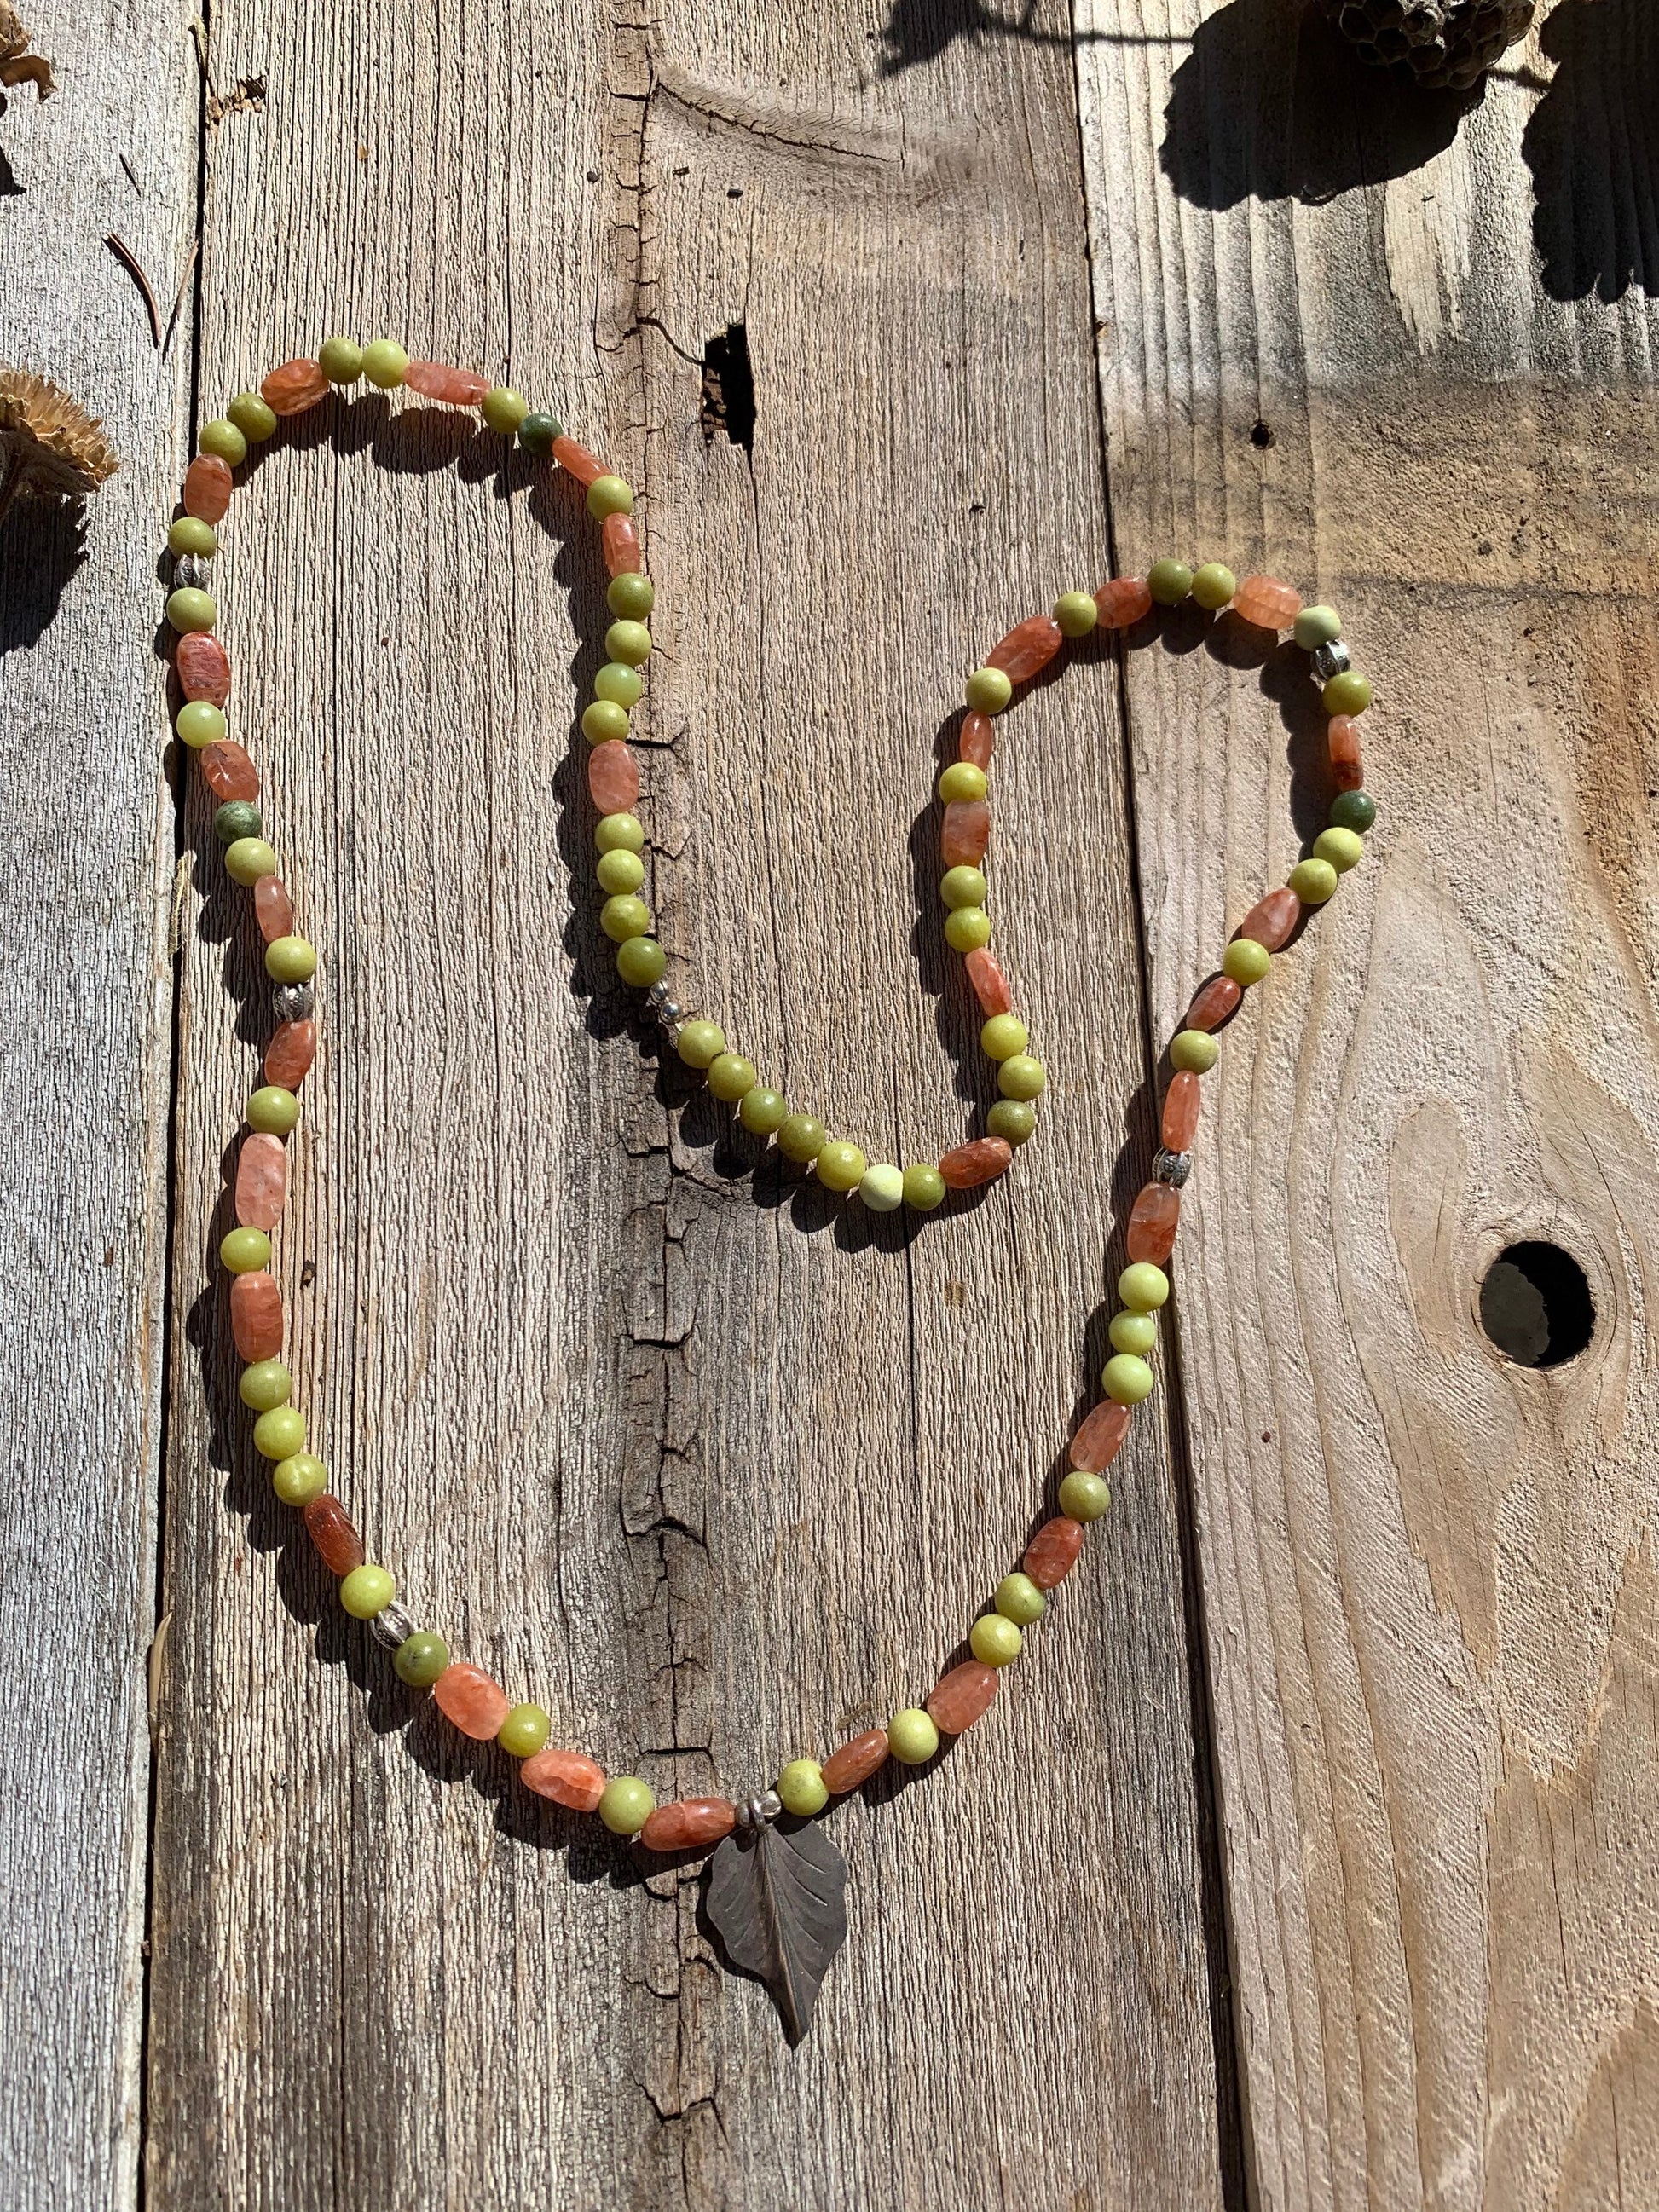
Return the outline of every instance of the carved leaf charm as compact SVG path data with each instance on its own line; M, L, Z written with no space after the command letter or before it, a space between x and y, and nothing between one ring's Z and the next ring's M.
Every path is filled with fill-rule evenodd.
M813 1823L789 1832L769 1824L750 1838L733 1833L721 1843L712 1861L707 1901L708 1915L732 1967L764 1981L775 1999L791 2043L798 2043L808 2029L822 1980L846 1936L845 1861L820 1824Z

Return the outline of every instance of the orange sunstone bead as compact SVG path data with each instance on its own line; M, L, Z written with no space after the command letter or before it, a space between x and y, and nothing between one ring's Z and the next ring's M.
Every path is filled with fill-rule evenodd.
M589 1812L596 1809L605 1787L605 1774L595 1762L574 1751L549 1747L525 1760L520 1769L520 1779L533 1792L576 1811Z
M434 1692L439 1709L459 1731L477 1741L489 1741L496 1735L510 1709L507 1695L485 1671L466 1662L453 1662L438 1678Z
M1127 577L1111 580L1099 586L1094 595L1102 626L1109 629L1124 629L1144 618L1150 612L1153 603L1150 589L1143 579Z
M953 800L945 805L941 832L940 853L945 869L960 865L977 866L988 847L990 830L990 811L986 800Z
M184 478L183 503L188 514L216 526L222 519L228 508L234 486L231 468L217 455L201 455L191 462Z
M631 515L611 514L605 517L602 526L602 551L608 574L613 578L620 574L641 573L641 548L637 527Z
M988 1137L965 1143L947 1152L939 1162L939 1171L947 1188L961 1190L985 1184L1004 1173L1012 1160L1012 1146L1004 1139Z
M259 387L261 397L278 416L288 416L301 412L320 401L331 387L315 359L296 358L282 365L265 378Z
M187 701L203 701L222 708L231 689L231 669L228 656L222 644L211 633L201 632L180 635L175 649L175 665L181 690Z
M585 486L590 486L600 477L610 472L599 459L574 439L562 435L554 441L551 451L555 461Z
M595 747L589 756L588 779L591 795L601 815L631 810L640 793L640 779L637 763L626 742L611 739Z
M1084 1525L1066 1516L1059 1516L1045 1523L1032 1538L1024 1557L1024 1571L1038 1587L1046 1591L1057 1587L1072 1569L1080 1553L1085 1534Z
M1186 1152L1191 1147L1198 1126L1200 1102L1200 1078L1189 1069L1175 1073L1165 1096L1161 1119L1161 1142L1165 1149L1174 1152Z
M283 1141L272 1133L253 1133L243 1139L239 1153L234 1192L236 1214L239 1224L270 1231L280 1219L287 1195L288 1182L288 1158Z
M1265 629L1281 631L1291 628L1303 606L1300 595L1279 580L1257 573L1243 579L1232 600L1234 611L1248 622Z
M988 767L994 746L994 724L991 717L975 710L971 710L964 715L958 738L958 759L983 770Z
M1334 780L1340 791L1362 789L1364 781L1359 719L1356 717L1340 714L1330 719L1328 732L1329 757Z
M1012 1012L1012 1001L1011 988L999 963L988 950L982 947L969 951L964 959L965 972L982 1010L988 1017Z
M1285 945L1294 930L1300 917L1301 903L1298 895L1286 885L1267 892L1246 915L1236 934L1261 942L1270 951L1278 951Z
M249 755L240 743L229 739L210 743L199 755L204 778L217 798L223 801L256 799L260 791L260 779Z
M944 1674L926 1701L926 1710L941 1731L959 1735L983 1716L995 1696L998 1685L998 1670L972 1659L955 1667Z
M735 1824L735 1806L724 1798L696 1798L671 1802L654 1809L640 1832L640 1843L647 1849L663 1852L705 1846L719 1841L731 1832Z
M1188 1011L1185 1027L1208 1032L1216 1029L1235 1012L1243 996L1242 987L1229 976L1218 974L1199 989Z
M343 1577L364 1562L364 1547L340 1500L331 1493L324 1492L308 1501L301 1510L306 1528L323 1563L337 1576Z
M1106 1400L1094 1407L1079 1428L1068 1448L1068 1463L1073 1469L1099 1474L1112 1463L1127 1434L1133 1413L1129 1406Z
M238 1355L246 1363L280 1357L283 1340L283 1313L278 1284L268 1272L260 1271L234 1277L230 1290L230 1311L233 1336Z
M1181 1208L1181 1193L1171 1186L1150 1182L1139 1191L1131 1212L1127 1232L1127 1258L1133 1262L1149 1261L1162 1267L1170 1256L1176 1239Z
M404 383L421 395L453 406L474 406L479 404L490 388L487 380L476 374L459 368L430 362L411 360L405 372Z
M295 933L295 916L292 899L278 877L272 875L259 878L253 888L256 920L263 939L267 945Z
M316 1048L316 1029L313 1018L283 1023L274 1031L264 1057L264 1082L296 1091L313 1063Z
M1030 680L1044 668L1058 652L1064 635L1052 617L1036 616L1022 621L1000 641L987 657L986 665L1000 669L1015 684Z
M885 1761L889 1754L888 1739L884 1729L875 1729L856 1735L824 1762L821 1771L823 1782L832 1795L842 1795L863 1784Z

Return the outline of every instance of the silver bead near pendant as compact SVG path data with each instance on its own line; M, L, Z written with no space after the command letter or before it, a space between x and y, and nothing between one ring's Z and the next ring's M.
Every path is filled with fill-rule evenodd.
M311 1018L314 1007L314 988L308 982L278 986L273 995L273 1010L278 1020L284 1023Z
M185 554L174 556L173 580L174 588L205 588L209 586L211 576L210 566L205 559L194 555Z
M1173 1151L1160 1147L1155 1157L1152 1170L1153 1181L1177 1189L1183 1188L1191 1174L1192 1157L1191 1152Z
M401 1604L394 1601L370 1620L369 1626L371 1634L378 1643L389 1650L396 1650L415 1632L416 1625L411 1616Z
M776 1821L783 1811L782 1803L775 1790L768 1789L765 1792L738 1802L736 1808L737 1826L746 1831L757 1831Z
M1312 672L1316 679L1322 684L1334 677L1349 670L1352 665L1352 658L1345 643L1340 639L1317 646L1311 656Z

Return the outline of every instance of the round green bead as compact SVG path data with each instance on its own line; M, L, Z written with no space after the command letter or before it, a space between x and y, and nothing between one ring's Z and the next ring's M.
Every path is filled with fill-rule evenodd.
M167 600L166 611L167 621L175 632L185 635L210 632L216 622L216 605L210 594L197 587L183 586L171 592Z
M633 492L624 479L613 474L601 475L589 486L586 494L586 505L590 516L601 522L612 514L630 514L633 507Z
M988 944L992 933L990 919L982 906L972 905L953 910L946 915L944 929L946 943L956 951L964 954Z
M234 800L223 803L216 811L214 820L215 834L221 844L228 846L246 838L259 838L263 827L262 813L258 805L250 801Z
M1166 558L1155 562L1146 574L1146 584L1155 603L1167 606L1177 605L1189 595L1193 582L1193 571L1188 565L1177 560Z
M780 1091L757 1085L744 1093L738 1105L738 1117L744 1127L754 1134L769 1137L776 1133L788 1115L787 1102Z
M264 1231L249 1227L238 1227L228 1232L222 1240L218 1251L221 1262L229 1273L240 1274L262 1271L269 1267L272 1255L270 1237Z
M1158 1324L1152 1311L1124 1310L1115 1314L1109 1326L1109 1337L1114 1350L1144 1358L1152 1351L1157 1341Z
M261 1413L254 1423L252 1435L255 1446L262 1456L272 1461L282 1461L303 1450L307 1437L304 1417L292 1406L282 1406Z
M1012 685L1008 675L1002 669L981 666L972 672L966 680L964 694L969 708L974 711L994 716L1006 709L1012 697Z
M1336 641L1341 635L1341 622L1337 611L1328 605L1304 606L1297 617L1293 628L1294 641L1303 650L1311 653L1321 646Z
M1210 1071L1216 1064L1219 1049L1217 1039L1209 1032L1188 1029L1176 1033L1170 1042L1169 1055L1176 1070L1202 1074Z
M651 911L643 900L633 894L611 896L603 904L599 917L601 928L611 941L619 945L629 939L647 937L650 932L652 922Z
M217 550L216 531L203 519L186 514L177 518L170 526L167 535L167 549L176 556L190 555L198 558L211 558Z
M940 880L940 896L946 908L954 910L983 906L988 889L984 873L977 867L958 865L949 869Z
M641 574L629 572L613 577L607 588L607 605L612 615L641 622L648 619L654 603L654 588L649 579Z
M1376 807L1374 799L1362 789L1340 793L1333 799L1328 817L1331 825L1362 835L1370 830L1376 821Z
M902 1764L914 1765L924 1764L936 1753L939 1743L939 1729L930 1716L921 1708L911 1708L896 1712L888 1723L887 1732L890 1753Z
M1034 1106L1026 1101L1011 1098L1000 1098L991 1109L987 1118L988 1133L1015 1146L1022 1145L1034 1134L1036 1120Z
M581 729L588 742L594 745L615 740L626 740L630 728L628 711L615 702L597 698L586 706L581 717Z
M353 1618L366 1621L375 1618L392 1603L396 1593L395 1579L388 1570L377 1564L366 1562L349 1571L340 1583L339 1594L342 1608Z
M1042 1095L1046 1087L1046 1072L1039 1060L1029 1054L1019 1053L1003 1060L998 1072L998 1088L1003 1097L1018 1102L1029 1102Z
M362 351L362 372L372 384L383 390L392 390L403 385L409 365L409 357L404 349L394 342L382 339L371 342Z
M398 1646L392 1658L393 1669L400 1680L411 1687L423 1688L434 1686L450 1664L449 1649L443 1638L428 1631L416 1631Z
M645 878L644 865L636 853L623 848L602 852L596 868L596 876L601 888L609 895L624 895L638 891Z
M999 1585L994 1598L996 1612L1021 1627L1029 1626L1042 1617L1047 1609L1047 1599L1042 1590L1023 1571L1015 1571L1006 1576Z
M659 980L665 971L666 957L660 945L653 938L642 937L629 939L619 947L617 957L617 967L621 980L635 988L646 988Z
M1098 606L1093 596L1086 592L1074 591L1065 593L1054 603L1053 618L1066 638L1074 640L1088 635L1096 627L1098 620Z
M1118 1353L1107 1361L1102 1373L1102 1384L1105 1395L1115 1402L1132 1406L1142 1402L1151 1395L1155 1384L1152 1371L1145 1360L1135 1355Z
M723 1103L735 1103L757 1085L758 1076L754 1063L743 1056L728 1051L718 1054L708 1065L707 1073L710 1092Z
M1200 566L1191 576L1190 594L1200 606L1209 611L1218 611L1231 604L1237 589L1237 580L1231 569L1218 562L1209 562Z
M1367 710L1373 700L1373 689L1369 678L1356 670L1351 669L1332 677L1322 687L1321 696L1325 711L1331 715L1358 716Z
M349 337L337 335L325 339L317 355L318 365L326 379L336 386L350 386L363 375L365 364L364 349Z
M938 787L938 796L945 804L976 801L985 798L988 782L983 770L973 764L959 761L950 765L941 774Z
M521 1759L532 1755L545 1746L551 1733L551 1719L545 1711L532 1701L513 1706L497 1732L496 1741L510 1754Z
M706 1018L694 1018L683 1023L677 1042L678 1055L686 1066L698 1070L707 1070L726 1048L726 1035L720 1025Z
M273 1358L255 1362L244 1368L239 1381L239 1394L244 1404L255 1412L264 1412L288 1402L292 1392L292 1377L284 1362Z
M862 1201L870 1211L878 1213L889 1213L897 1210L903 1204L904 1178L899 1168L890 1164L876 1164L867 1166L860 1180L859 1191Z
M943 1176L936 1166L927 1164L916 1164L905 1168L902 1177L903 1203L913 1211L929 1212L937 1208L945 1198L946 1188Z
M313 1455L301 1451L276 1463L272 1469L272 1486L280 1501L297 1508L324 1492L327 1486L327 1472L323 1463Z
M298 983L308 981L314 975L318 963L315 950L307 940L299 935L289 935L273 940L265 949L264 963L268 975L277 983Z
M225 852L224 863L227 871L235 881L250 889L263 878L276 873L277 863L274 848L262 837L236 840Z
M517 432L528 414L527 403L514 388L498 386L489 390L480 404L481 414L485 425L494 432L510 438Z
M603 665L594 678L594 690L597 697L614 703L629 710L639 702L643 688L642 680L636 669L615 661Z
M626 812L617 812L601 817L596 826L595 841L599 852L627 851L636 854L642 850L645 842L643 827L633 814Z
M819 1182L830 1190L838 1194L848 1193L860 1184L869 1164L866 1155L857 1145L842 1139L823 1143L816 1157L815 1168Z
M650 633L644 624L635 621L622 620L612 623L607 629L605 643L608 659L628 665L637 666L647 660L651 649Z
M1080 1470L1072 1470L1060 1482L1058 1500L1062 1514L1085 1524L1101 1518L1109 1507L1109 1485L1098 1474Z
M198 450L201 453L221 459L233 468L246 459L249 441L241 428L227 416L209 421L203 426L198 436Z
M1326 861L1340 874L1357 866L1364 856L1364 840L1352 830L1333 827L1324 830L1314 840L1313 856Z
M226 415L251 442L262 442L274 434L278 424L277 416L258 392L245 390L234 397L227 405Z
M1305 906L1322 905L1334 895L1339 880L1337 872L1328 860L1310 856L1297 863L1290 872L1287 884Z
M1132 1312L1152 1313L1162 1308L1169 1299L1170 1285L1164 1270L1152 1262L1142 1261L1130 1263L1120 1275L1116 1290L1122 1305Z
M1258 983L1267 975L1271 963L1271 955L1259 941L1246 938L1236 938L1225 947L1221 965L1223 971L1230 979L1244 987Z
M205 701L190 701L182 705L175 720L175 729L182 742L191 750L201 750L210 744L223 741L227 733L226 719L221 708Z
M286 1136L295 1128L300 1117L301 1103L295 1093L283 1086L270 1085L254 1090L246 1102L245 1112L249 1127L259 1133Z
M789 1762L779 1775L775 1787L786 1811L795 1817L808 1818L821 1811L829 1800L829 1792L817 1762L804 1758Z
M790 1113L776 1132L779 1149L790 1159L803 1166L815 1160L826 1140L824 1125L817 1117L803 1113Z
M1000 1612L978 1617L970 1629L969 1640L974 1656L982 1663L998 1668L1011 1663L1018 1656L1023 1646L1023 1633L1016 1622Z
M544 459L550 454L553 445L562 434L562 427L559 420L550 413L538 410L526 414L518 424L518 436L520 446L534 458Z
M597 1808L601 1821L610 1832L622 1838L638 1834L656 1807L653 1794L643 1782L635 1778L621 1777L608 1780Z
M994 1061L1002 1062L1024 1051L1029 1041L1029 1032L1024 1022L1011 1012L991 1016L982 1024L980 1039L982 1051Z

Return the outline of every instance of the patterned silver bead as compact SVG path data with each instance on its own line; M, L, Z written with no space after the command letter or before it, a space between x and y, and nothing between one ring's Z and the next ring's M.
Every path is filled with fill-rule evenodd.
M783 1811L782 1803L775 1790L769 1790L738 1802L736 1808L737 1826L746 1831L755 1831L775 1822Z
M395 1600L369 1621L370 1632L376 1641L389 1650L395 1650L415 1632L416 1624L407 1610Z
M273 995L273 1010L278 1020L285 1023L311 1018L314 1007L314 989L311 982L278 986Z
M1189 1179L1192 1164L1191 1153L1160 1148L1154 1158L1152 1173L1154 1181L1180 1190Z
M174 556L173 581L174 588L207 588L210 583L211 575L210 565L205 559L190 553Z
M1352 658L1345 643L1340 639L1318 646L1310 657L1313 675L1322 684L1352 667Z

